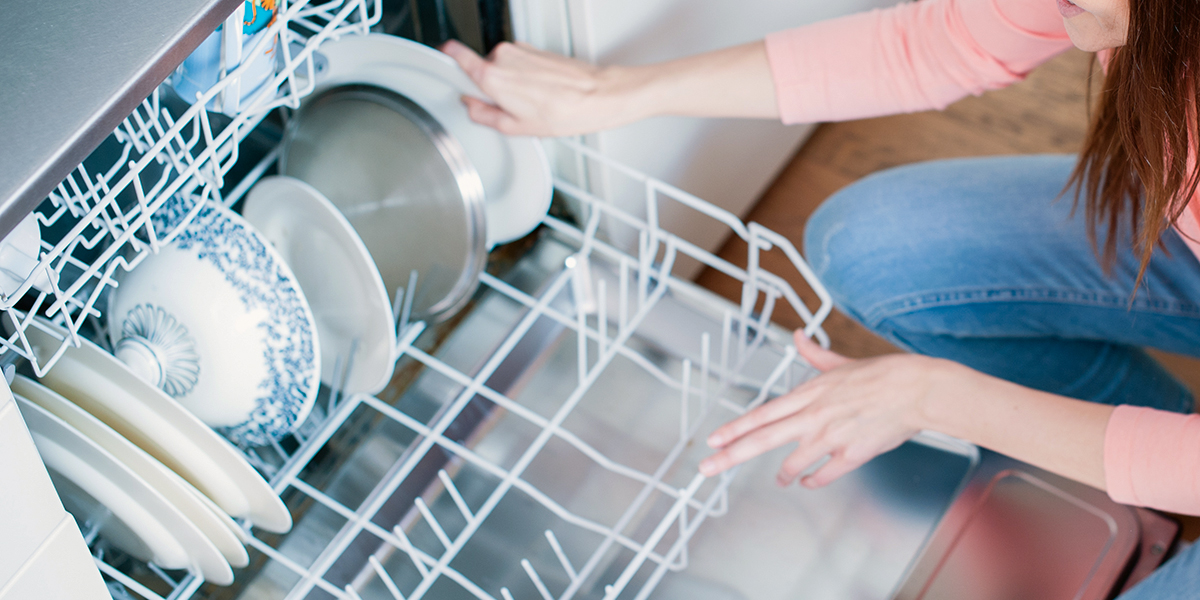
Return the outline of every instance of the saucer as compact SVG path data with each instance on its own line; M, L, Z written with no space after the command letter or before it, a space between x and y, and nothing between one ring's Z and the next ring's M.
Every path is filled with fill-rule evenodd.
M228 567L240 568L249 564L249 558L244 546L219 516L200 500L201 496L197 490L165 466L90 414L51 390L24 376L18 374L11 385L13 392L59 418L111 454L157 491L189 519L215 547L227 563L224 567L214 561L200 569L206 580L222 585L232 583L232 573L228 571ZM193 559L212 561L212 555L205 549ZM226 572L230 578L225 580Z
M87 411L185 479L233 517L246 518L264 530L281 533L290 530L292 522L288 509L270 486L234 447L163 392L141 380L117 359L86 339L80 338L81 347L66 347L56 364L42 380L43 384ZM40 355L45 350L58 348L59 343L42 329L56 330L61 337L69 334L44 320L38 319L25 332Z
M553 190L552 174L544 150L536 138L508 136L471 121L461 99L462 94L487 98L450 57L427 46L398 37L381 34L371 34L364 36L349 36L321 45L320 52L328 60L328 68L318 80L314 94L335 86L351 83L366 83L381 86L408 97L434 116L464 147L472 164L478 171L485 188L488 248L518 239L532 231L541 222L549 207Z
M86 436L45 409L17 395L16 400L44 463L66 508L74 515L81 528L91 519L104 519L101 529L106 540L134 557L171 569L189 569L214 579L232 582L232 571L217 550L186 516L128 467Z
M396 326L391 304L380 273L362 240L348 221L320 192L301 180L285 176L265 177L251 189L245 201L242 214L273 246L292 270L308 302L316 321L321 354L321 380L330 386L338 378L345 394L361 393L374 394L383 389L390 380L395 362ZM345 373L347 359L354 350L349 372Z

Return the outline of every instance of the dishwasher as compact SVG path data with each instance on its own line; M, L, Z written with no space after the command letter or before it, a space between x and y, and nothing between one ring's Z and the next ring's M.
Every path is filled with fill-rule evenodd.
M712 429L816 375L771 316L788 309L802 316L807 334L829 344L821 325L833 303L790 240L608 158L581 140L546 140L555 168L555 206L533 234L492 251L478 291L460 313L439 324L398 318L395 376L379 395L343 394L337 384L322 385L314 409L293 434L274 444L237 447L285 502L295 526L280 535L238 523L251 560L227 587L206 582L195 572L165 570L114 550L93 519L77 523L89 560L54 573L67 579L94 567L114 600L257 599L777 599L1104 599L1145 576L1168 555L1179 528L1160 514L1115 504L1100 492L954 439L927 431L822 490L776 487L772 475L786 448L710 479L696 471ZM153 217L170 197L182 194L233 207L278 160L278 116L298 107L321 68L321 43L378 29L386 11L382 0L278 1L271 33L280 39L275 93L238 107L236 68L199 103L181 106L160 83L222 22L231 31L246 17L241 0L194 0L151 7L128 1L65 11L47 20L44 4L11 3L9 76L55 89L3 89L5 146L0 152L0 228L6 234L34 214L43 234L37 265L2 297L5 332L0 351L10 383L14 368L39 376L52 370L65 349L104 329L102 306L118 269L134 268L187 223L156 231ZM732 264L658 223L665 206L711 221L747 245L747 264ZM100 68L40 61L48 40L61 44L82 31L107 53ZM695 261L740 282L741 299L732 303L676 275L684 261ZM57 352L35 353L26 334L37 314L58 324ZM606 200L604 189L633 190L641 211L629 212ZM171 35L122 37L131 19ZM769 252L783 256L791 272L773 274L759 263ZM0 557L29 571L10 536ZM0 497L20 498L24 482L8 480ZM15 136L47 141L31 151L10 142ZM24 597L0 576L0 599ZM20 510L4 516L3 532L20 525ZM65 87L68 75L97 93ZM479 3L492 16L502 13L493 2Z

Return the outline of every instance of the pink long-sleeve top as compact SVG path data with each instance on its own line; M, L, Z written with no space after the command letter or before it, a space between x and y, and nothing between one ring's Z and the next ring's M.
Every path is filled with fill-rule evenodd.
M766 45L782 120L787 123L833 121L942 108L970 94L975 95L1019 81L1036 66L1072 46L1054 0L927 0L835 19L767 36ZM1104 464L1108 494L1118 502L1200 515L1200 418L1123 405L1114 410L1106 428ZM1194 253L1200 258L1200 201L1193 199L1175 226Z

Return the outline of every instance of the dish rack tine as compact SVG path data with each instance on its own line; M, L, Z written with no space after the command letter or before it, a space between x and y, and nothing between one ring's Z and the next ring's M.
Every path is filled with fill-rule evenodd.
M468 521L472 520L474 516L453 481L449 476L445 469L440 469L438 473L439 478L462 514Z
M587 335L586 312L579 306L579 302L577 298L576 303L576 325L577 357L578 385L585 386L588 378L588 346ZM573 277L573 282L578 279ZM578 275L578 270L574 272Z
M401 335L406 325L402 318L402 309L404 305L404 299L408 290L404 287L397 287L395 291L392 308L393 312L393 318L396 320L395 325L397 335Z
M711 341L711 336L709 332L704 332L701 336L701 367L699 384L701 399L701 412L707 414L708 409L709 395L710 361Z
M395 600L405 600L405 598L401 593L392 577L387 573L382 564L374 555L368 556L368 561L374 569L381 580L387 588Z
M340 353L335 356L332 372L333 374L329 386L330 390L327 402L327 410L330 414L336 409L339 392L342 386L342 378L344 370L342 366L343 357Z
M404 547L399 548L408 555L422 577L423 578L428 577L429 573L428 567L418 557L415 548L401 527L397 525L392 530L394 534Z
M597 352L601 357L606 352L608 328L607 305L607 290L606 279L600 278L597 282L596 288L598 316L597 317L597 338L598 348Z
M453 542L438 522L422 498L419 497L415 499L414 504L425 519L438 539L447 550L453 546Z
M102 574L111 578L125 587L126 590L131 591L148 600L163 600L162 596L152 591L137 581L103 561L101 557L94 557L94 561Z
M526 559L522 559L521 565L532 581L540 594L544 600L555 600L544 583L534 569L531 563Z
M573 583L577 578L577 573L565 553L557 538L551 530L547 529L544 534L556 556Z
M692 365L690 360L685 359L682 361L681 392L680 403L681 407L680 418L680 443L686 443L689 437L690 425L689 421L690 385Z
M688 512L689 508L686 504L680 512L678 523L679 523L679 539L675 542L680 548L678 559L668 566L670 570L678 572L687 568L689 562L688 553L688 545L686 542L688 538Z
M628 297L629 293L628 284L630 275L629 270L629 259L623 255L620 260L619 279L618 317L617 321L618 331L618 335L623 334L627 325L628 317Z
M514 600L513 596L507 587L501 587L501 595L504 600Z
M417 292L418 273L415 269L410 273L407 290L404 296L403 306L400 315L401 328L407 328L412 314L412 308L415 296Z

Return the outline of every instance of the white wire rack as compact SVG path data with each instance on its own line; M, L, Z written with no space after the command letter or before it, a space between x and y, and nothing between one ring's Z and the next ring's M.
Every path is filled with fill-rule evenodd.
M8 296L0 294L0 312L7 314L5 336L0 339L0 355L14 353L29 360L39 376L48 371L68 344L78 346L77 333L86 320L100 316L97 302L112 285L115 270L134 268L147 253L155 252L190 221L191 214L168 231L156 230L151 217L168 198L178 194L220 200L227 175L239 159L239 147L244 137L276 107L297 107L300 99L311 91L314 71L313 50L325 40L349 33L365 33L380 16L380 0L279 1L276 20L253 52L264 52L266 44L278 44L277 73L266 88L276 93L262 93L228 120L212 116L202 107L238 88L241 75L252 65L250 60L228 73L190 107L173 112L157 90L131 113L91 157L78 166L35 211L42 231L42 249L39 264L20 287ZM24 333L37 313L49 317L65 328L67 334L45 332L62 343L56 348L44 348L36 355ZM240 7L224 27L240 36ZM48 290L35 289L34 282L51 280Z
M288 443L243 450L291 507L297 526L291 535L272 535L243 524L253 563L230 589L207 585L195 574L166 571L108 552L95 523L84 523L85 535L116 599L176 600L194 597L539 599L646 598L666 574L688 568L687 543L705 520L726 511L731 474L708 480L696 472L708 430L785 390L810 372L770 321L778 306L786 303L805 321L807 333L828 344L820 325L831 309L830 299L789 240L572 142L556 141L558 195L581 217L579 226L554 217L544 219L545 233L565 249L537 289L484 273L480 301L506 305L512 318L487 355L463 363L438 352L435 332L423 323L399 322L398 372L409 372L410 389L436 388L424 404L402 397L349 396L325 389L321 406ZM244 66L230 72L186 109L172 110L163 92L154 93L36 209L43 237L41 263L20 289L0 301L8 329L0 350L28 358L38 376L46 372L87 321L101 317L100 301L118 269L130 269L170 240L191 218L157 231L151 217L174 195L233 205L275 160L270 154L238 182L225 181L240 159L241 141L276 107L296 107L315 81L314 52L324 40L367 32L380 16L380 0L336 0L329 2L279 2L278 17L262 44L279 42L280 66L270 89L223 122L201 108L237 87ZM655 342L656 323L698 291L671 273L679 258L687 256L741 282L741 303L720 303L681 348ZM669 232L657 219L666 202L687 208L723 224L748 245L747 265L734 265ZM356 472L346 463L371 443L390 448L386 466L355 495L329 482ZM630 215L593 194L590 181L621 179L644 195L644 214ZM811 308L783 278L760 267L762 253L781 250L810 289ZM24 333L39 313L66 327L59 348L34 351ZM518 382L495 383L511 360L531 343L542 352ZM628 381L641 381L642 397L605 404L606 393ZM587 493L563 483L582 470L592 474ZM31 287L47 271L54 272L52 290ZM619 247L613 239L637 239L633 249Z
M143 569L140 578L98 559L101 568L122 594L158 600L196 596L416 600L422 598L535 599L646 598L667 573L688 568L687 543L705 520L726 511L732 472L710 480L696 472L708 431L812 374L783 334L769 322L781 300L805 320L808 333L827 343L820 324L832 307L828 296L788 240L572 142L557 142L558 152L578 175L605 170L643 186L646 218L627 214L587 192L585 176L557 178L559 196L580 206L581 228L551 216L543 221L548 232L564 249L543 285L533 289L485 273L480 298L508 306L512 318L488 355L466 362L442 356L422 341L432 334L424 323L400 324L398 371L411 370L412 388L435 389L433 407L394 398L333 394L298 435L294 449L278 445L247 451L292 509L297 525L292 533L281 537L245 527L254 570L228 591L204 585L196 576ZM671 275L677 257L689 256L742 282L742 303L721 303L683 348L653 343L655 324L698 288ZM721 222L749 245L747 266L733 265L660 227L655 217L662 202L677 202ZM498 374L529 340L546 336L546 327L558 332L521 386L492 386ZM814 292L819 306L812 311L783 278L760 267L761 253L781 249ZM351 455L372 444L389 446L385 468L371 476L343 463L323 473L315 464ZM603 230L633 227L640 242L629 254L604 241ZM616 403L609 391L639 380L639 398ZM361 493L349 493L329 481L359 476ZM591 474L576 485L562 483L582 471ZM624 414L624 424L596 425Z

